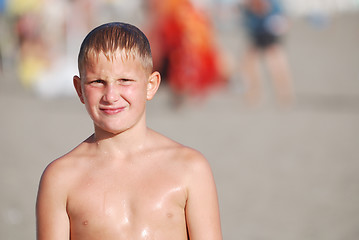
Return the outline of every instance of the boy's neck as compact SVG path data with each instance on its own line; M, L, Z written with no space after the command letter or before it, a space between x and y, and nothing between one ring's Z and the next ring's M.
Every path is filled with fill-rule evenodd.
M117 155L124 155L129 154L140 151L145 148L148 131L147 125L142 127L138 126L135 128L130 129L120 133L115 134L107 132L95 126L95 133L91 137L90 142L95 143L97 147L97 151L100 153L112 154Z

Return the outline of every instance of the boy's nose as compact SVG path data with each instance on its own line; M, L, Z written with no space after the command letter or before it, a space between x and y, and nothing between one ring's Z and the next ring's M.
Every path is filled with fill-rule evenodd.
M103 100L109 103L113 103L119 100L120 94L118 89L114 85L110 84L106 86L103 98Z

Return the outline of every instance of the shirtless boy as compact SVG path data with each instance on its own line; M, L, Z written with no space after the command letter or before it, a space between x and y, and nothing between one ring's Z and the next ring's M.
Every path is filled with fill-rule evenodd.
M94 134L87 139L70 152L49 164L42 176L37 199L37 240L129 240L144 239L167 240L222 240L217 195L213 176L207 160L197 151L179 144L148 128L146 124L146 102L154 97L160 83L160 74L152 69L152 60L150 47L147 39L141 31L132 25L121 23L108 23L100 26L91 31L82 43L78 60L80 76L73 76L74 85L80 100L85 106L94 124Z

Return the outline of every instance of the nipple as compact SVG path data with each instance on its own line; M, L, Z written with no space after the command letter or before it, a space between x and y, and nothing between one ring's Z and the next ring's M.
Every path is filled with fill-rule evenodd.
M81 223L86 226L87 224L88 226L88 221L86 220Z

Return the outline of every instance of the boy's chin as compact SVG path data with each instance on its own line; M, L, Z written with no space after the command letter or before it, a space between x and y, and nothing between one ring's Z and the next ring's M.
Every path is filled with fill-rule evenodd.
M109 135L117 135L122 133L126 131L126 129L109 129L104 131Z
M127 130L123 128L118 129L116 128L110 128L98 126L96 126L95 129L97 134L100 134L106 136L110 136L117 135L122 133Z

